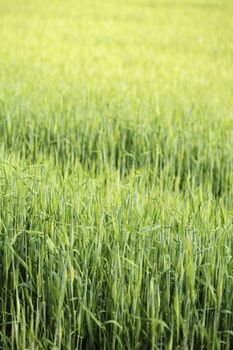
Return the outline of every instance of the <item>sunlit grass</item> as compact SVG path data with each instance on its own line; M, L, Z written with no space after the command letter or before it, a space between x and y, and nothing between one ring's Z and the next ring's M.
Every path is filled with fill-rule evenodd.
M232 44L233 22L233 7L231 1L170 1L161 0L93 1L56 0L52 2L18 0L7 2L0 2L0 239L0 349L144 349L233 349L233 262L232 258L233 172L233 48Z

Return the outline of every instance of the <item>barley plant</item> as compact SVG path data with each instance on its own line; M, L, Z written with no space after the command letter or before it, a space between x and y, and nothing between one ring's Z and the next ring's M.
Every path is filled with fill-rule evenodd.
M147 350L151 349L210 350L233 349L233 76L233 0L35 0L0 0L0 284L0 350Z

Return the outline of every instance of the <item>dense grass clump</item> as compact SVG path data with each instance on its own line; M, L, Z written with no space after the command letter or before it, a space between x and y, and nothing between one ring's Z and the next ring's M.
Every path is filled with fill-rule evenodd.
M229 350L233 348L233 144L233 50L232 43L233 21L233 5L230 0L160 0L124 0L106 2L98 0L38 1L16 0L0 4L0 231L0 349L136 350L140 349Z

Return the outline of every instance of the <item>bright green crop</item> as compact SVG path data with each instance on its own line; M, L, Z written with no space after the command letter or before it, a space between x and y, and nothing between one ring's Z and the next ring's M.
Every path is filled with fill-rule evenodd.
M11 350L164 350L233 349L233 82L233 4L231 0L30 0L0 1L0 284L0 350Z

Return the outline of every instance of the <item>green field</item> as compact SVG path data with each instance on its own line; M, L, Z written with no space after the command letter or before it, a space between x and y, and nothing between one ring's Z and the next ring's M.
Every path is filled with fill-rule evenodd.
M91 0L0 0L0 294L0 350L25 350L147 350L151 349L210 350L233 349L233 0Z

